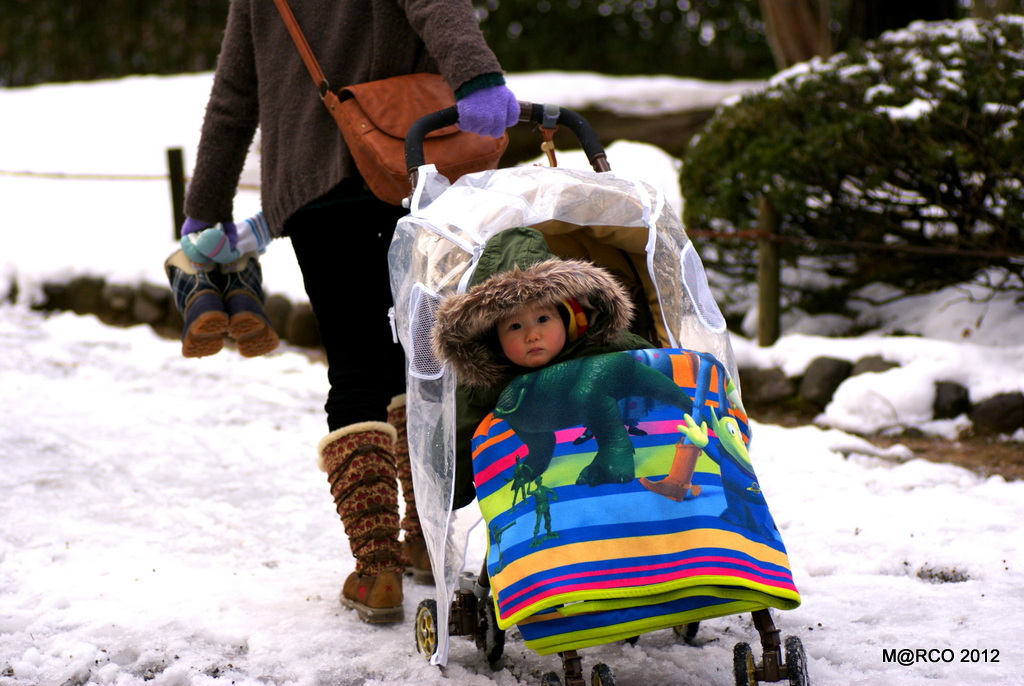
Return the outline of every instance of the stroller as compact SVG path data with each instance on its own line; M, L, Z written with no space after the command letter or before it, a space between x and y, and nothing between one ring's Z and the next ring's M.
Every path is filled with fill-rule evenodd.
M435 665L447 665L450 636L471 636L492 666L503 658L505 630L515 624L529 649L561 657L564 674L545 673L547 686L586 684L579 650L668 628L690 643L704 619L750 612L760 637L762 659L744 641L734 646L735 683L746 686L777 681L808 685L805 653L798 637L781 640L768 608L793 609L800 603L784 547L758 485L747 451L750 435L726 323L710 291L699 255L661 193L647 182L614 175L595 133L577 112L552 106L521 103L521 122L537 123L549 144L555 128L565 126L577 136L594 171L536 166L493 170L465 175L452 184L422 158L425 133L456 122L455 108L428 115L411 127L406 139L406 157L413 186L408 215L399 221L389 253L395 331L406 352L408 437L417 504L436 583L436 597L419 603L414 626L417 649ZM455 378L434 356L429 339L438 306L449 295L465 291L485 243L498 232L515 227L537 228L558 257L587 259L615 274L630 292L639 313L634 328L661 348L600 355L610 378L620 378L627 367L640 386L614 397L619 415L606 423L631 457L635 476L622 483L587 482L578 466L594 458L607 431L582 423L550 426L554 458L543 463L543 482L531 467L530 456L539 449L519 439L513 413L485 418L474 440L473 468L478 502L487 530L487 555L480 573L464 572L466 540L477 520L452 511L455 476ZM593 666L591 684L609 686L615 679L606 664Z

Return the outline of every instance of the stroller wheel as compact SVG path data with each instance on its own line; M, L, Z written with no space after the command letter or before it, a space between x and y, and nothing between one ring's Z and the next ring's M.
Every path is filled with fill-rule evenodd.
M736 686L757 686L758 682L756 678L756 665L754 655L748 643L740 642L734 648L733 663L735 680Z
M546 672L542 677L541 682L542 686L562 686L562 681L556 672Z
M683 639L687 644L692 644L699 630L699 622L693 622L687 624L674 626L673 629L675 635Z
M790 686L808 686L810 682L807 670L807 664L805 651L799 638L795 636L790 636L785 639L784 645L785 651L785 666Z
M615 686L615 681L611 670L606 664L600 663L592 667L591 686Z
M498 627L494 605L489 598L484 598L479 601L478 610L478 628L476 636L476 645L483 652L488 664L494 667L499 662L503 655L505 642L505 631Z
M417 650L428 660L433 656L438 646L437 625L437 610L436 601L432 599L422 600L417 608L414 625L416 646Z

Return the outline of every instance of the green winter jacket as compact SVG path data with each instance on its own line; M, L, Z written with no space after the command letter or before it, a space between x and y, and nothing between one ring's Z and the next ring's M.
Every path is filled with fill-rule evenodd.
M577 260L561 260L551 253L542 234L535 229L516 228L502 231L487 243L464 294L448 297L439 308L432 339L436 355L454 370L458 383L456 401L456 464L454 508L461 508L474 500L471 457L471 439L481 421L493 410L501 393L514 377L536 370L518 367L505 358L497 341L495 326L504 315L524 304L532 302L558 303L570 297L578 301L586 314L589 328L574 340L568 340L562 351L550 364L610 352L658 347L628 330L635 309L625 289L610 273L588 262Z

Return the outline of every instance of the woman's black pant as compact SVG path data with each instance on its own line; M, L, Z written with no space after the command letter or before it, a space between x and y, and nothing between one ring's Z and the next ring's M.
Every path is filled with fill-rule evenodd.
M407 211L370 197L301 209L286 222L285 232L291 239L327 358L329 391L325 407L330 431L358 422L386 420L386 408L393 397L405 392L405 360L401 345L394 342L388 316L392 301L387 260L387 254L397 221Z

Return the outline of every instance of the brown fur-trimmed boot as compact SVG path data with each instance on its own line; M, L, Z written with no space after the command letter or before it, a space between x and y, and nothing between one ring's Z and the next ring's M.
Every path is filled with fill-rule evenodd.
M319 443L320 468L327 473L330 489L356 561L355 571L346 579L340 597L342 605L356 610L360 619L368 623L400 623L404 618L402 580L404 564L398 539L399 527L397 473L392 449L395 439L395 429L384 422L364 422L347 426L330 433Z
M433 584L434 580L429 556L419 520L415 501L409 452L406 416L406 396L403 394L392 399L388 409L387 422L397 430L394 451L405 509L401 524L404 535L402 543L402 552L405 559L405 574L412 577L413 581L423 584Z

